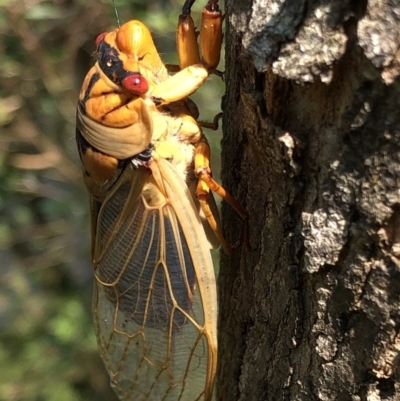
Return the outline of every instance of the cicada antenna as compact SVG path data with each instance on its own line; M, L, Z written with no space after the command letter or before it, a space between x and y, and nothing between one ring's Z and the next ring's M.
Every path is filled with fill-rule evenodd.
M114 7L116 17L117 21L118 28L120 28L120 22L117 8L115 2L115 0L112 0L112 3Z

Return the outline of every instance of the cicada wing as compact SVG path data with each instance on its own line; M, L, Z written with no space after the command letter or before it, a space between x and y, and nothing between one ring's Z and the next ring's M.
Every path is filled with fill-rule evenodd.
M192 244L205 239L193 205L187 206L185 211L188 221L182 222L181 212L177 215L177 209L180 205L174 199L183 193L167 195L151 175L144 171L127 168L113 191L100 208L96 222L96 237L94 245L95 289L93 304L96 333L106 367L111 377L111 381L121 400L128 401L188 400L210 400L216 365L216 304L211 312L208 305L216 302L215 283L204 290L204 278L197 274L202 270L212 271L212 263L207 247ZM183 180L179 179L177 185L185 186Z

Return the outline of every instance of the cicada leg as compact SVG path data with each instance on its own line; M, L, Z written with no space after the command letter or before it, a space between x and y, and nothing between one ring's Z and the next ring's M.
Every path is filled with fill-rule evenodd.
M202 127L210 129L216 131L214 130L218 130L219 126L219 121L222 117L222 113L218 113L218 114L214 116L214 118L212 122L209 122L197 120L198 125L199 125Z
M190 14L192 6L195 0L186 0L182 9L182 13L179 17L177 36L177 46L180 68L182 69L200 62L206 67L209 73L214 72L219 62L223 37L222 30L223 16L218 4L218 0L209 0L207 4L202 11L202 20L199 34L195 29L193 20ZM197 36L200 36L200 42L197 46ZM201 52L201 59L200 56L199 47Z
M200 31L200 47L202 55L202 63L207 67L209 71L215 72L220 60L221 49L223 40L222 25L224 17L218 6L218 0L210 0L202 12L202 21Z
M239 243L245 242L247 247L250 248L248 237L248 213L233 196L214 180L212 177L210 165L210 149L208 143L203 141L196 146L195 161L195 173L199 180L196 191L196 196L199 201L200 205L207 220L213 230L220 241L225 252L229 254L232 250L232 246L225 239L215 219L208 202L208 197L210 190L216 193L233 207L242 219L243 223L242 231Z
M184 6L181 14L178 21L177 36L176 40L177 44L177 50L180 70L192 65L199 64L201 59L197 42L198 33L195 28L193 20L190 14L190 7L186 7L187 9L185 12L185 6Z
M214 73L219 62L222 43L222 29L223 15L219 9L217 0L209 0L202 13L202 20L200 33L196 32L193 20L190 14L190 8L194 1L190 0L185 2L182 13L179 18L177 33L177 47L179 62L179 71L174 75L154 86L149 93L151 100L158 106L182 100L195 92L198 88L204 84L210 73ZM198 34L200 34L200 42L201 58L197 41ZM169 66L169 70L176 69L172 66Z

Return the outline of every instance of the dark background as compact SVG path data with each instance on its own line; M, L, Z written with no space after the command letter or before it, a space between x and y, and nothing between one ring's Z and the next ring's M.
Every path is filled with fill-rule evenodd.
M115 29L117 22L111 1L77 0L44 1L40 0L13 1L9 0L0 4L0 159L0 401L111 401L116 399L109 387L109 380L98 355L91 317L92 273L89 256L90 230L88 218L88 202L81 178L80 165L75 145L75 107L82 80L93 63L94 39L103 31ZM121 24L130 19L140 19L149 26L164 60L175 63L175 30L182 0L134 1L120 0L116 3ZM223 85L219 78L211 77L210 82L195 99L199 106L202 119L210 120L219 111ZM215 155L219 155L220 136L213 132L207 133ZM198 0L194 8L193 18L200 18L199 11L206 1ZM219 171L218 157L214 164L214 170Z

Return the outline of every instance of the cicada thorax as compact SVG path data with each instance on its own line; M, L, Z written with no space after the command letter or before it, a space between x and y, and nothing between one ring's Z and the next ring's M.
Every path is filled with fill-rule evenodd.
M100 34L96 40L96 48L97 62L85 78L79 97L77 117L77 139L84 170L85 183L91 193L97 198L102 198L109 187L117 178L121 168L121 162L146 150L154 136L154 125L152 114L157 112L154 103L148 99L147 93L152 85L166 79L167 72L156 50L148 29L140 21L131 21L112 32ZM165 130L164 124L158 122L156 132Z

